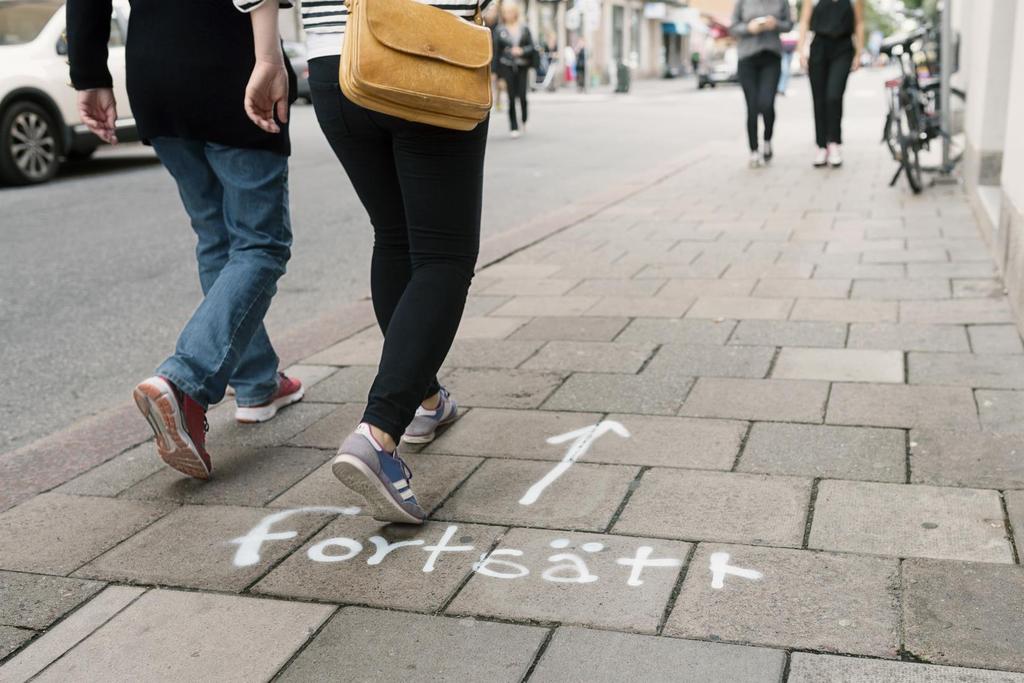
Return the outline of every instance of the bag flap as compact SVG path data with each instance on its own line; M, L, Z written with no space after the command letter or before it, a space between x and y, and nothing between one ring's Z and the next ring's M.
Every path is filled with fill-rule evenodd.
M412 0L359 0L366 15L367 24L374 37L383 44L395 50L442 61L458 66L471 69L481 68L490 64L492 51L491 34L489 29L467 21L441 9Z

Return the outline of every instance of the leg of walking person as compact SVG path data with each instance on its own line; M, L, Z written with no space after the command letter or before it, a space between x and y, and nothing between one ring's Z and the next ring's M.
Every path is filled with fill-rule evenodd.
M200 284L204 297L210 291L228 261L230 253L230 239L224 214L224 191L219 179L209 166L198 164L178 184L179 193L197 238L196 255ZM229 383L235 389L237 406L244 408L266 407L259 415L273 417L279 406L272 405L283 381L290 381L279 376L279 359L261 321L241 356ZM289 400L301 400L301 384L288 394ZM243 418L254 411L239 411Z
M825 113L826 137L829 144L829 162L834 166L839 166L842 162L841 154L843 103L846 88L854 56L852 45L839 43L836 47L828 63L827 78L825 89Z
M746 104L746 124L749 148L752 153L756 154L758 150L758 119L757 96L758 67L755 55L739 60L737 75L742 88Z
M517 112L517 76L516 72L512 72L505 77L506 89L508 97L509 109L509 115L510 129L514 135L518 133L519 127Z
M392 137L387 131L372 126L364 112L352 109L348 114L351 125L346 121L337 83L339 58L325 57L310 61L310 86L315 113L322 132L346 171L361 202L369 215L375 233L371 265L371 294L375 317L382 334L386 335L394 312L412 276L406 217L392 149ZM423 398L430 398L439 393L440 386L435 376Z
M828 76L829 66L821 39L816 37L811 45L808 63L808 76L811 88L815 123L815 136L818 153L815 159L815 166L824 166L827 162L826 150L828 142L826 109Z
M208 478L212 466L205 448L205 411L209 404L219 401L259 329L290 255L291 231L288 212L287 157L273 153L174 138L158 138L151 141L161 161L176 180L197 232L203 232L197 253L202 253L207 284L205 297L180 334L174 354L158 367L156 376L138 385L135 400L154 426L159 454L172 467L197 478ZM214 261L226 234L227 257L213 278ZM220 209L223 221L214 221Z
M758 74L757 94L758 110L763 120L763 137L764 143L762 152L765 160L770 161L773 156L772 140L776 116L775 107L775 102L781 69L781 57L775 53L765 52L762 58L762 65Z
M525 131L528 118L528 103L527 101L529 89L529 77L530 71L527 67L518 71L516 75L517 79L518 95L520 101L522 129Z

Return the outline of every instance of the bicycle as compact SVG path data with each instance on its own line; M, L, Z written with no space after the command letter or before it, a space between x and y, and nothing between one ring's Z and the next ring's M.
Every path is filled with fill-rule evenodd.
M886 81L889 105L884 126L882 140L899 166L890 183L893 187L901 174L905 174L912 191L917 194L923 190L922 172L950 171L962 158L965 146L963 125L966 97L962 90L952 88L950 94L950 130L943 130L941 124L940 80L938 70L938 35L934 27L925 25L909 34L891 38L883 44L881 52L894 60L900 68L900 76ZM934 140L949 141L949 165L944 163L941 144L931 145Z

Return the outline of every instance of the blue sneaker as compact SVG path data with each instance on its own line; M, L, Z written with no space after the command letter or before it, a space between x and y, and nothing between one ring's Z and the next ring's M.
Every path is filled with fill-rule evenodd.
M412 477L411 471L406 464L398 455L387 452L376 440L366 423L361 423L357 428L342 444L332 466L333 475L348 488L363 497L373 511L373 518L381 521L414 524L422 524L427 515L419 505L409 483Z
M407 428L402 438L404 442L412 444L422 444L431 442L436 436L437 430L456 421L460 416L456 402L451 397L447 390L442 387L440 391L440 401L438 407L433 410L424 409L421 405L417 410L414 418Z

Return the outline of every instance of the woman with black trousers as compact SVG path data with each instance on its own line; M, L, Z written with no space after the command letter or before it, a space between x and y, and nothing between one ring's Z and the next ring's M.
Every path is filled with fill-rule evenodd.
M811 84L815 119L817 151L814 161L814 167L842 166L842 124L843 99L849 73L859 68L864 42L863 0L805 0L801 13L798 52ZM809 30L815 34L808 55L805 47Z
M363 497L377 520L418 524L427 517L411 488L412 472L397 452L399 442L428 443L439 429L459 418L458 408L436 376L450 349L460 323L479 251L484 162L488 125L486 119L471 131L458 131L409 121L372 111L349 101L339 87L340 52L348 16L343 1L302 2L303 25L306 35L311 93L317 121L367 212L375 234L370 276L373 307L385 343L360 424L342 443L333 463L332 472L345 486ZM453 14L472 21L478 10L477 0L430 0ZM238 9L251 12L267 0L233 0Z
M735 6L730 33L738 37L738 77L744 92L747 105L747 131L750 150L750 166L754 169L773 158L772 139L775 120L774 105L781 73L782 44L780 34L791 30L793 25L790 11L789 0L739 0ZM758 130L758 118L764 120L763 149L759 147Z
M494 33L494 54L498 76L506 82L509 101L509 113L511 137L516 138L520 137L520 129L517 113L516 103L519 102L522 114L522 128L524 132L528 116L527 93L529 86L529 76L536 54L536 47L529 29L521 20L521 12L516 0L504 0L501 4L501 22Z

